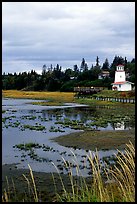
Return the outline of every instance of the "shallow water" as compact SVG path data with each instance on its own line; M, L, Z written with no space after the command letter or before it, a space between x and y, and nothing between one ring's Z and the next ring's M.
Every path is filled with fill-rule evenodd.
M85 155L89 155L89 150L75 149L62 146L50 140L52 138L57 137L61 135L66 135L73 132L81 131L83 130L76 130L69 127L65 127L61 124L55 124L55 122L62 121L66 119L73 120L82 121L82 123L87 124L91 122L93 117L96 110L92 109L85 105L70 103L65 104L65 106L43 106L33 105L29 103L37 100L29 99L2 99L2 109L6 111L2 114L3 118L7 117L6 121L2 125L2 164L7 164L18 163L17 166L19 168L28 168L28 163L34 171L45 172L57 172L55 165L60 169L60 172L64 173L68 173L69 168L65 168L63 160L71 162L73 165L72 169L73 175L77 174L75 164L79 164L80 168L80 174L87 177L90 170L89 163ZM29 142L38 143L42 146L44 145L51 148L46 150L42 148L34 149L35 154L37 154L38 160L30 158L29 151L21 150L14 148L15 145L20 144L31 143ZM40 125L45 127L46 129L39 131L23 128L24 125ZM111 156L117 151L113 150L107 151L98 151L100 159L107 156ZM98 129L105 130L114 130L110 123L104 128L99 126ZM55 132L51 131L55 128L60 130L63 132ZM17 127L16 127L15 123L18 123Z

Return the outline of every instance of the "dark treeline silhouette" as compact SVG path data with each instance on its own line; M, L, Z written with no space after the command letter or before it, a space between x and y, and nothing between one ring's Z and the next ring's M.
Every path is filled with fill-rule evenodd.
M35 70L31 70L30 72L23 72L18 74L15 72L14 74L10 73L7 74L5 73L2 74L2 89L5 90L15 89L17 90L40 91L73 91L74 86L89 86L102 87L106 87L111 90L111 84L114 80L115 73L116 67L119 64L123 64L126 73L127 79L128 80L134 83L135 83L135 61L134 57L131 61L127 61L126 56L124 59L120 56L115 56L112 63L110 65L108 59L106 58L102 66L102 68L99 64L99 58L97 55L95 66L88 67L88 65L83 57L79 68L76 64L72 68L74 69L67 68L66 70L62 70L62 67L58 64L57 63L56 67L53 67L51 63L50 67L48 67L44 64L42 68L42 74L38 74ZM99 76L103 71L109 72L109 76L100 79Z

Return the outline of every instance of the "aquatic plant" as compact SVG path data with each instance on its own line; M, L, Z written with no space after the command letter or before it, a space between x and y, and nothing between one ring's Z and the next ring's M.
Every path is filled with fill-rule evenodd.
M41 131L46 129L46 127L41 125L34 125L36 126L28 125L27 124L23 126L26 130L26 128L32 130Z
M42 146L37 143L29 142L31 143L24 143L18 144L13 146L13 148L17 148L21 150L26 150L26 151L31 149L34 148L39 148Z
M58 168L52 161L52 163L57 171L62 187L62 191L58 192L56 180L54 174L52 174L53 182L55 187L55 191L56 197L54 197L52 201L61 202L135 202L135 149L132 143L130 141L128 145L127 143L124 153L118 150L118 154L115 155L117 160L116 164L113 167L106 165L102 167L99 159L98 152L94 154L90 152L86 155L90 164L90 168L91 176L87 179L82 176L77 158L73 152L72 153L74 157L75 166L78 176L76 180L73 176L71 162L66 160L62 157L65 167L70 171L68 172L70 183L70 188L64 183L60 171L62 172L62 168L59 164ZM43 201L40 195L42 193L38 192L38 191L34 176L31 168L29 164L30 175L27 177L24 173L23 175L28 187L28 193L24 192L21 197L18 198L18 195L16 191L16 188L13 181L13 186L10 190L8 179L6 177L7 183L7 188L5 188L2 194L2 202L22 201L35 202Z
M51 132L65 132L65 130L63 130L58 127L56 128L55 126L51 126L49 130Z

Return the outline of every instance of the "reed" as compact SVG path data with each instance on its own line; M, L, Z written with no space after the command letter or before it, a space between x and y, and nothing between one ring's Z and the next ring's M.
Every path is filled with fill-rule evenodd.
M120 153L116 156L117 160L117 167L115 164L114 168L110 172L117 183L118 185L118 189L119 193L123 199L122 200L122 201L127 202L134 202L135 200L135 149L132 143L130 142L131 143L127 144L127 147L124 153L118 150L118 153Z
M78 161L76 155L71 151L73 155L73 161L76 165L75 166L78 178L76 180L73 174L71 163L72 162L66 161L62 156L66 169L68 169L71 187L68 189L64 183L59 170L54 163L52 163L55 167L59 176L61 183L63 193L58 192L53 172L52 175L54 185L56 197L54 198L54 202L135 202L135 149L133 144L129 140L129 144L126 144L126 148L125 148L124 152L118 150L117 149L118 153L114 155L116 156L116 163L112 166L108 166L107 164L103 165L100 161L97 150L94 155L90 150L88 155L87 153L87 158L90 165L91 176L90 181L83 177L79 167ZM30 176L28 179L24 174L23 176L27 182L28 188L28 193L24 195L22 201L32 202L39 202L40 200L35 182L34 175L29 164ZM14 181L13 184L14 190L12 195L9 186L9 182L7 177L7 189L4 190L2 197L2 202L11 202L15 200L16 192Z
M22 198L21 199L23 200L20 200L20 196L16 195L18 194L16 189L15 186L13 179L12 180L12 186L10 187L8 179L8 177L6 177L7 185L7 189L4 189L4 191L2 197L2 202L15 202L13 201L18 202L16 201L25 202L39 202L39 199L37 190L34 177L32 170L29 164L28 165L30 171L30 175L28 179L24 174L22 175L27 182L28 190L28 192L24 192L24 194Z
M4 189L4 192L2 196L2 202L11 202L14 196L15 200L16 198L16 190L15 185L13 179L12 180L12 189L14 190L11 190L9 183L8 177L6 176L7 189Z
M33 173L31 168L29 164L28 165L30 172L30 174L32 182L32 186L30 183L29 179L23 174L23 175L26 180L28 184L28 189L30 194L30 188L32 190L33 198L34 198L34 202L38 202L39 201L38 196L38 195L35 182ZM33 185L33 189L32 187Z
M79 184L77 181L77 183L73 181L72 173L71 168L70 170L70 174L69 174L71 185L71 191L66 191L66 190L63 183L63 191L64 191L62 195L56 194L57 196L57 200L63 202L119 202L134 202L135 200L135 150L133 144L130 142L131 143L127 144L124 152L122 152L118 150L118 154L114 155L116 156L116 163L113 167L109 166L106 163L103 167L100 162L97 150L95 155L90 151L88 156L87 157L90 163L92 173L91 182L87 182L85 178L81 177ZM77 167L78 176L79 176L83 176L79 174L79 167L77 163L76 169ZM70 168L70 163L67 162L66 165Z

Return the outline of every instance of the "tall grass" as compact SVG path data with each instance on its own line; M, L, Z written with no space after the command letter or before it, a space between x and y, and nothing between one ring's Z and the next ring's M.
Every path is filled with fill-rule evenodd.
M38 194L35 182L33 173L31 168L29 164L28 165L30 172L30 176L28 179L23 173L23 178L24 176L26 183L27 181L28 191L27 193L24 193L24 198L23 196L22 200L19 200L19 198L17 194L18 194L14 183L12 178L12 183L13 185L11 189L10 188L9 182L7 177L6 176L7 185L7 189L4 189L4 192L2 196L2 202L10 202L14 201L31 202L39 202ZM14 191L11 190L13 187Z
M109 166L106 164L105 166L101 165L97 150L95 155L94 155L90 152L91 153L87 156L90 163L92 174L91 181L86 183L86 179L83 177L80 178L80 182L74 182L73 179L72 175L72 171L70 171L70 179L72 187L72 191L67 191L63 184L62 186L63 190L63 194L61 195L60 196L57 192L57 200L59 201L74 202L134 202L135 200L135 150L133 145L131 142L128 144L126 144L126 148L124 152L122 152L118 150L118 154L114 155L116 156L116 163L113 167ZM78 175L79 177L79 168L77 164L77 169Z
M38 195L36 187L34 178L32 170L29 164L28 165L30 170L30 174L32 181L32 183L33 185L30 184L29 180L23 173L23 175L26 180L28 184L28 189L31 189L32 191L33 197L35 202L36 202L40 201L38 199ZM32 190L32 185L33 187L33 188Z
M112 170L110 172L117 183L118 184L118 188L119 194L123 197L123 201L128 202L134 202L135 200L135 151L134 147L130 141L130 144L127 144L127 148L128 147L125 151L125 153L123 153L118 150L117 163L118 165Z
M2 97L13 98L29 99L33 99L46 100L46 101L37 102L37 101L32 103L32 104L37 105L48 105L52 106L57 105L63 105L65 103L70 103L74 102L74 93L72 92L55 92L39 91L28 91L12 90L2 90Z
M40 99L53 100L53 101L55 100L65 102L72 102L74 98L74 93L72 92L54 92L40 91L42 92L38 91L28 91L12 90L2 90L2 95L3 97L14 98L35 99Z
M55 167L59 176L61 182L63 193L58 192L54 176L54 174L52 174L54 184L55 188L56 199L54 199L54 202L135 202L135 149L132 143L130 141L128 145L127 143L124 153L118 150L118 154L116 154L116 163L112 166L108 166L107 164L101 165L97 150L95 154L91 152L86 156L90 165L91 169L90 168L91 174L90 181L83 177L81 172L79 166L77 159L73 152L74 157L73 161L75 162L78 179L74 179L72 171L71 163L67 161L62 157L63 160L66 167L69 171L69 177L71 186L72 187L68 189L64 183L60 173L58 169L54 163L53 164ZM28 194L24 196L23 201L30 201L37 202L40 200L31 167L29 165L31 182L24 174L23 176L27 182L28 188ZM8 179L7 184L8 188L4 190L2 197L2 202L8 202L12 201L9 186ZM16 196L15 185L14 187L14 196Z

